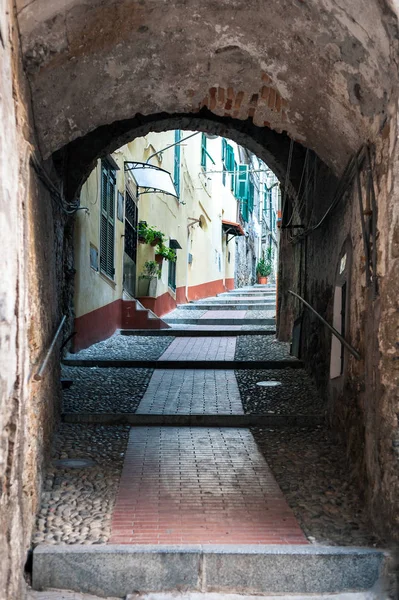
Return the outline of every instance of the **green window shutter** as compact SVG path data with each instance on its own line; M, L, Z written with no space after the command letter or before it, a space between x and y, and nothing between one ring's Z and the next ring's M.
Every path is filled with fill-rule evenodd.
M237 165L236 161L234 161L233 168L233 172L231 175L231 190L235 197L236 195L236 183L237 175L236 177L237 169Z
M225 139L223 137L222 139L222 160L225 164L226 166L226 150L228 145Z
M234 151L232 146L228 144L226 144L226 162L225 160L226 167L228 171L233 171L234 169Z
M201 165L205 170L206 168L206 161L207 153L206 144L207 140L205 135L206 134L202 133L201 138Z
M236 185L236 197L241 200L248 200L249 173L248 164L239 164L238 167Z
M114 254L115 232L115 223L114 219L115 209L115 197L116 177L115 170L111 167L107 161L102 161L101 192L100 239L100 270L112 278L114 277Z
M240 210L242 217L245 222L248 222L249 218L248 203L248 199L241 199L240 204Z
M180 170L181 152L181 148L180 144L176 144L174 148L174 183L177 194L180 196ZM181 130L175 130L175 143L180 142L181 138Z
M253 213L254 199L254 185L252 181L250 180L249 179L248 192L248 208L249 212Z

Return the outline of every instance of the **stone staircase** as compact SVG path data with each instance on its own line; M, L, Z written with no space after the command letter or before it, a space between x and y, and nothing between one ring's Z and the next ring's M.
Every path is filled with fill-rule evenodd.
M122 305L121 325L123 329L154 330L168 329L170 326L165 321L161 319L150 310L145 308L138 300L123 300Z
M252 445L250 427L321 427L325 422L323 414L269 414L261 411L244 413L243 405L232 407L241 396L234 383L241 373L258 369L267 377L268 368L275 378L281 370L304 372L302 362L289 356L271 360L251 354L256 360L236 360L234 353L220 356L221 348L234 335L274 335L274 317L262 318L262 312L274 310L276 290L268 285L228 292L178 308L178 316L155 320L135 303L127 306L122 335L144 335L144 325L153 322L154 329L146 332L150 336L174 336L175 340L156 359L71 358L64 362L69 367L99 367L105 370L155 369L144 395L134 412L69 412L62 417L67 426L132 426L113 514L111 539L105 544L41 544L35 548L33 556L33 587L49 595L33 595L32 600L61 600L64 596L51 596L50 589L69 590L78 593L131 600L285 600L388 600L385 576L391 558L384 551L374 548L320 545L309 543L279 489L264 459L258 456L255 443L250 451L239 443L243 435ZM219 530L224 543L203 543L207 536L218 535ZM223 317L206 318L207 311L219 311ZM179 536L192 542L168 543L166 539L176 540ZM190 311L204 311L200 317L190 318ZM230 320L227 313L241 312ZM299 377L294 377L294 394ZM248 543L251 535L259 541Z

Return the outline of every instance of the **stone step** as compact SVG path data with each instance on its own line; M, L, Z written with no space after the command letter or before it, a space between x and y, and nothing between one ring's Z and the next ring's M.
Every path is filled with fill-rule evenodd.
M107 596L125 597L129 594L157 592L223 592L225 598L227 594L333 594L351 592L363 592L374 589L381 580L385 562L389 558L381 551L376 549L303 545L182 545L178 546L156 545L40 545L34 549L32 587L36 590L58 589Z
M188 311L193 310L275 310L275 303L249 303L245 302L241 303L233 302L219 302L215 301L215 302L200 303L180 305L179 304L177 308L180 310L184 310Z
M133 360L114 359L112 360L104 359L68 359L63 359L63 364L67 366L111 368L141 368L164 369L220 369L218 370L266 369L303 368L303 362L295 358L279 360L248 360L244 361L228 360Z
M166 592L143 594L135 594L126 596L126 600L385 600L379 595L377 595L373 592L368 591L364 592L351 592L339 594L317 594L285 595L257 595L227 594L195 592L172 593ZM40 592L29 590L26 600L117 600L119 599L107 597L106 599L97 596L59 590Z
M118 332L122 335L129 336L154 336L189 337L221 337L263 335L273 336L276 335L276 331L271 329L227 329L203 329L198 325L195 329L191 328L187 329L182 329L172 328L165 330L154 330L132 329L123 329Z
M249 414L242 415L204 414L175 415L153 414L121 413L63 413L62 421L66 423L110 425L154 426L203 427L228 427L237 428L260 427L307 427L311 428L325 423L325 417L321 415L303 415Z
M188 318L167 317L163 319L168 325L175 324L207 325L217 326L220 325L275 325L275 318L270 318L257 319L253 318L222 318L218 319L214 318Z

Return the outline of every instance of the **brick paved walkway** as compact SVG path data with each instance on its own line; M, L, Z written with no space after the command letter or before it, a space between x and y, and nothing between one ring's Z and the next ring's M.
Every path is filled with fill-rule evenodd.
M177 338L172 343L160 357L161 360L234 360L236 345L236 337L223 337L193 338L190 337L186 338Z
M196 370L165 370L159 369L154 371L150 382L136 412L142 414L244 414L237 382L234 371Z
M226 544L305 544L307 541L274 478L249 431L240 429L153 427L132 427L130 434L120 486L113 514L110 543L133 544Z

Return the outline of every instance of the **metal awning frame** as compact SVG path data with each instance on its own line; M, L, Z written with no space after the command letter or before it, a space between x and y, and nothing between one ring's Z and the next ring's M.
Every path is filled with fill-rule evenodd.
M124 161L124 172L132 172L134 178L134 169L148 169L162 172L168 174L174 186L174 184L170 172L155 165L144 163L137 161ZM171 196L179 200L179 196L159 188L150 186L141 186L136 182L138 190L137 193L137 197L149 193L160 193Z

